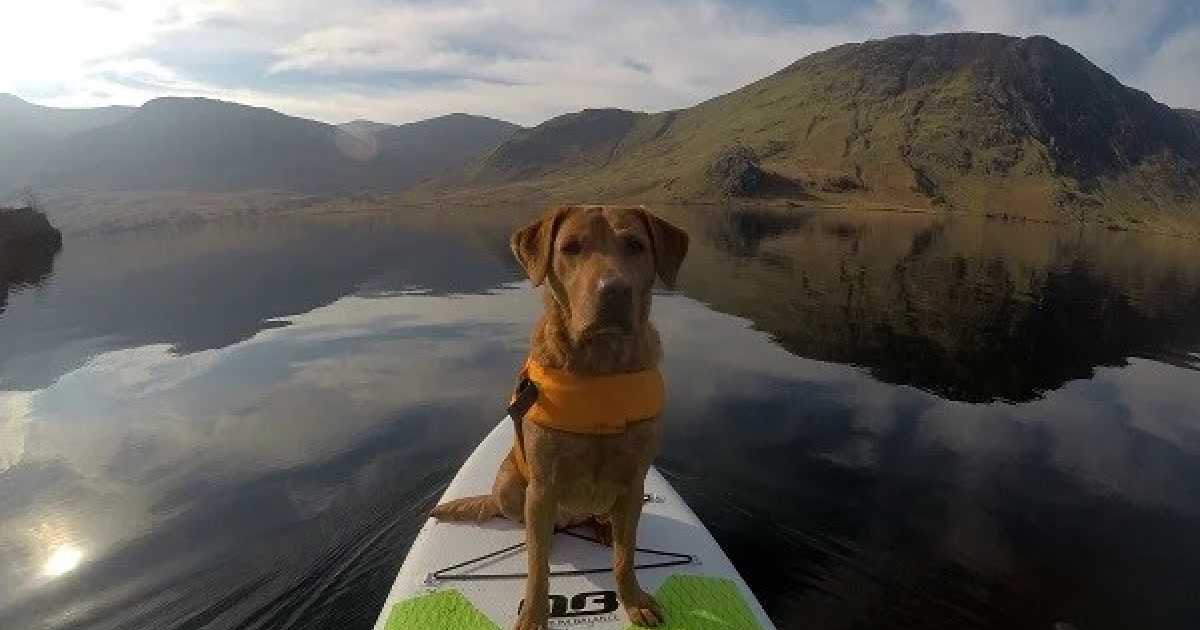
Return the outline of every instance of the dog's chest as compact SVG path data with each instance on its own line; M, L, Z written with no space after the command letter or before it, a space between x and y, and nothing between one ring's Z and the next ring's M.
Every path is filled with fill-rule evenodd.
M534 465L534 474L551 474L560 506L574 512L603 513L610 509L618 497L628 492L640 492L646 471L657 449L658 435L657 420L633 424L621 435L596 436L571 434L538 428L534 430L541 435L532 441L538 452L535 456L543 466Z

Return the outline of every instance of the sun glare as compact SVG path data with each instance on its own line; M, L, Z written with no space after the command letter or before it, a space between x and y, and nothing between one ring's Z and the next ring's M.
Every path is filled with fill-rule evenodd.
M0 13L7 28L0 40L0 92L13 92L45 99L49 95L57 97L69 86L78 91L95 78L89 75L103 72L97 63L106 62L127 65L137 60L130 57L140 48L151 44L159 37L194 18L205 5L198 3L185 4L181 10L171 11L178 5L157 0L111 0L104 2L85 0L6 0L0 4ZM81 95L69 94L78 99Z
M79 564L83 557L83 551L78 547L69 544L57 547L52 553L46 563L43 570L44 575L48 577L58 577L67 573L75 569Z

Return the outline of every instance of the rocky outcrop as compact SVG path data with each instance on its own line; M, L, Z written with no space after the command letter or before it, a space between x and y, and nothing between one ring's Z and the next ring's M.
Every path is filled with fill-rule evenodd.
M28 246L40 244L52 244L61 246L62 238L61 232L50 223L45 214L33 208L6 208L0 207L0 247Z
M751 196L759 190L765 178L765 174L761 167L759 158L752 148L742 145L734 145L721 150L706 168L706 178L711 185L720 195L728 197L742 197Z
M52 274L54 259L62 248L62 236L60 231L52 226L44 214L32 208L0 208L0 312L6 307L10 288L39 284Z

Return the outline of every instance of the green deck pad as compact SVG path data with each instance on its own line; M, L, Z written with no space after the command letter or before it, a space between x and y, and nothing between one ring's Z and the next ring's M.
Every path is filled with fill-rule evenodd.
M393 607L385 626L385 630L501 630L498 626L477 610L465 596L454 590L443 590L396 603Z
M669 577L656 592L656 599L663 609L666 620L656 630L761 630L761 626L746 604L735 582L728 579L677 574ZM631 625L630 630L639 628Z

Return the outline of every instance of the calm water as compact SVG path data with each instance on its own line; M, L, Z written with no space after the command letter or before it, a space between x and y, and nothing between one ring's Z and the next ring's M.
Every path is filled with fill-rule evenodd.
M678 292L658 295L654 315L664 335L669 399L661 467L716 535L781 628L1054 628L1196 628L1200 611L1200 247L1184 240L913 215L793 211L782 213L678 208L662 212L694 236ZM507 233L526 216L474 213L264 219L71 238L54 260L9 263L0 283L0 629L368 628L427 510L475 443L496 423L539 304L507 252Z

